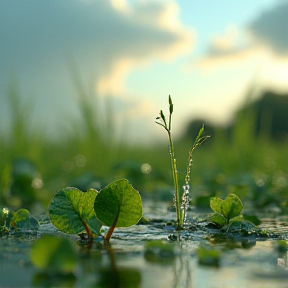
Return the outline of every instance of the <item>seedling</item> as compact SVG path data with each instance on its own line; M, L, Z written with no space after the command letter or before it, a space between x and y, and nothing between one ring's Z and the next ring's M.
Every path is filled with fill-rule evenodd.
M94 209L94 202L96 197L98 193L96 189L90 189L85 193L76 188L70 187L58 191L54 196L51 201L48 208L49 215L51 223L59 230L65 233L72 234L78 234L84 231L86 231L90 240L100 235L100 229L102 225L96 217Z
M97 218L106 226L110 227L105 237L105 241L109 241L110 238L113 232L116 227L129 227L138 223L142 216L142 201L139 192L135 190L129 182L125 179L121 179L111 183L99 192L95 200L94 207Z
M217 197L212 197L210 200L210 207L215 213L209 217L209 220L217 225L222 228L222 227L227 228L226 232L234 232L243 230L248 231L254 228L255 224L250 221L259 223L258 217L254 217L243 215L245 214L240 214L243 208L243 205L240 199L234 194L229 194L225 200Z
M192 161L192 154L196 147L203 143L209 136L203 136L204 130L204 125L200 130L197 136L191 149L189 150L188 157L187 169L182 193L180 193L178 179L178 173L176 160L175 155L171 129L172 129L172 121L173 105L171 96L169 94L169 118L168 123L165 116L161 109L159 115L156 119L156 123L163 127L166 131L168 133L169 145L171 161L172 170L172 174L174 185L175 194L174 198L174 202L176 210L176 217L177 229L182 229L183 225L186 220L186 214L189 204L190 196L189 198L190 184L189 186Z

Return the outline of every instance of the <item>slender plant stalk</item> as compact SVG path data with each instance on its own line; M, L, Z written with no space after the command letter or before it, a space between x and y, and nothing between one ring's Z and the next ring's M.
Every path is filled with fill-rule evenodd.
M175 193L175 199L176 217L177 229L182 229L186 216L187 207L189 204L189 188L190 176L192 161L192 154L196 147L202 144L206 139L211 136L202 136L204 132L204 125L202 126L191 149L189 150L188 157L187 169L185 179L185 185L183 186L184 190L182 197L182 202L181 198L178 181L178 173L173 143L171 130L173 107L171 96L169 94L169 119L168 126L166 119L162 110L160 110L160 116L156 118L156 123L161 126L167 131L169 140L169 145L171 161L172 171Z
M172 137L171 130L173 107L171 96L169 94L169 121L168 125L167 125L166 119L162 110L160 110L160 116L156 118L156 120L160 120L162 122L156 121L156 123L163 127L167 131L169 140L169 145L171 161L172 171L175 193L175 197L176 219L177 227L179 230L182 226L181 219L181 210L180 195L178 181L178 176L177 165L174 151L174 147Z

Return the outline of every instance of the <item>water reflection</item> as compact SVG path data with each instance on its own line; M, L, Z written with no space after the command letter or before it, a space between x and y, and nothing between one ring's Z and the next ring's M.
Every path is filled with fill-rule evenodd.
M108 266L100 269L100 274L95 287L108 288L136 288L141 287L141 274L139 270L135 268L123 267L118 267L116 262L114 250L110 244L105 244L104 247L109 257L110 262Z

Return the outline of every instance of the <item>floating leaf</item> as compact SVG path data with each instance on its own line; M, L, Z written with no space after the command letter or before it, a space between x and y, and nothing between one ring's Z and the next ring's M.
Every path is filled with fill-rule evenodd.
M68 239L49 235L46 235L35 241L31 249L30 256L31 260L37 268L47 271L52 271L58 273L67 273L74 272L77 264L77 254L72 244Z
M63 232L70 234L77 234L85 230L86 230L89 236L93 238L96 235L100 235L100 229L102 225L97 219L95 214L94 207L94 203L96 196L98 192L94 189L90 189L86 192L83 192L76 188L70 187L58 191L54 196L51 201L48 208L49 212L49 216L52 224L58 229Z
M26 209L20 209L14 213L9 225L10 227L15 228L22 229L20 228L33 229L37 229L39 226L37 219L36 219L30 215L29 211Z

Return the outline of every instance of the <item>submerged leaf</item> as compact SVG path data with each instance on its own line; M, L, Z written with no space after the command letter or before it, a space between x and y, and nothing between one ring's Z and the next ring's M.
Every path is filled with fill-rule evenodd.
M95 200L94 207L97 217L103 224L107 226L124 227L129 227L136 224L141 219L142 215L142 201L139 192L135 190L129 182L125 179L121 179L111 183L99 192Z
M76 188L70 187L58 191L54 196L51 201L48 208L50 218L51 222L56 228L65 233L72 234L77 234L85 230L89 233L90 229L94 235L100 235L100 229L102 225L97 219L94 210L94 202L97 194L97 190L93 189L89 189L87 192L83 192Z

